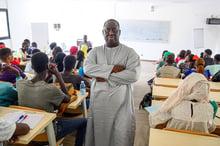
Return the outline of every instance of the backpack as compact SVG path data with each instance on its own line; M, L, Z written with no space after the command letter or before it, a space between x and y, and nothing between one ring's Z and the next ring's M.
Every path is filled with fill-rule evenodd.
M220 71L219 71L212 77L212 81L215 82L220 82Z
M139 105L139 109L144 108L150 106L151 106L152 102L152 93L146 93L143 98Z

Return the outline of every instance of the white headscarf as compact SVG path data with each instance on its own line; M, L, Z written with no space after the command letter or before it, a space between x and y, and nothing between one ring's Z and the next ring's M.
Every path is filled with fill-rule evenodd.
M162 112L167 112L171 111L172 108L177 105L183 100L191 100L195 99L198 102L204 103L205 102L209 102L209 97L208 99L209 91L209 85L208 81L203 74L197 73L192 73L184 79L184 81L178 87L164 102L159 109L159 112L164 113ZM200 90L201 87L206 85L208 87L206 92L205 90L204 92L204 88ZM196 90L192 90L195 85L198 85L200 88Z

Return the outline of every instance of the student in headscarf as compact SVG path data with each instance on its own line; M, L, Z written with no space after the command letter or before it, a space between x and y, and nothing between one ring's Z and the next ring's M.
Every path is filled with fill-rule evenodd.
M169 97L165 101L157 111L149 115L149 119L150 127L156 127L163 123L168 122L166 126L168 128L173 128L186 130L197 131L206 133L210 133L214 131L216 127L213 118L213 113L214 113L212 105L209 102L209 85L208 81L205 76L199 73L193 73L187 77Z
M69 51L70 51L70 55L73 55L76 59L78 48L76 46L72 46Z

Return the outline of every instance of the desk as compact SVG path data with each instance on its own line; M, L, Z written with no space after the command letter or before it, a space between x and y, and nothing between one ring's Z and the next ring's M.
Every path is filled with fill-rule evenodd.
M88 92L87 91L85 95L81 95L79 90L76 90L77 98L76 100L68 105L66 110L70 112L72 110L78 109L77 108L82 102L82 109L83 115L86 119L87 116L87 113L86 100L85 98L88 96Z
M153 90L152 95L154 98L160 98L158 99L164 100L169 97L172 93L173 92L177 89L175 88L170 87L158 86L153 86ZM217 92L211 91L209 94L211 100L215 100L219 105L220 103L220 92Z
M154 85L159 86L173 87L176 88L183 80L182 79L174 78L158 78L158 77L154 79Z
M154 85L159 86L171 87L176 88L179 84L183 82L183 81L182 79L174 78L155 78L154 81ZM210 85L210 89L211 91L220 92L220 82L213 82L209 81Z
M28 134L21 136L19 136L18 144L27 144L36 136L43 130L46 128L47 133L48 137L49 144L52 146L56 145L56 142L54 130L52 122L56 117L56 114L44 112L34 112L34 113L39 114L44 114L44 116L35 128L31 130L30 131ZM13 108L4 107L0 107L0 117L1 117L8 113L16 111L32 112L33 113L33 111L17 109Z
M219 146L220 144L220 138L218 138L206 136L197 135L185 133L170 131L166 130L156 129L151 128L150 131L149 146Z
M220 119L216 117L215 116L214 122L215 120L216 128L220 128ZM216 114L216 116L220 117L220 109L218 107L218 110Z

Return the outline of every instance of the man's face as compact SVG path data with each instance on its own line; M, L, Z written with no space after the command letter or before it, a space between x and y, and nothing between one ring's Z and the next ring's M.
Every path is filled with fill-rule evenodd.
M29 48L28 44L25 44L23 47L23 48L26 52Z
M103 35L106 42L106 45L109 47L115 47L119 45L119 38L121 31L119 28L119 27L115 21L110 21L106 22L106 23L103 29Z

